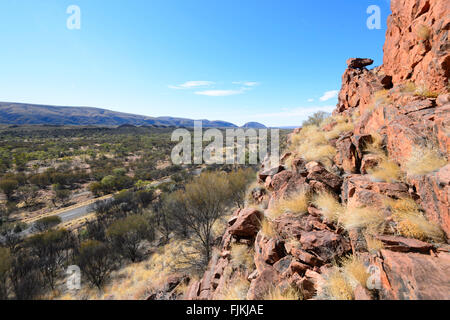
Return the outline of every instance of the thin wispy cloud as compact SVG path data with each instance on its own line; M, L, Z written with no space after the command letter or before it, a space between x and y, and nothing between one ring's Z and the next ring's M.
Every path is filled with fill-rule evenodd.
M324 93L322 97L320 97L320 101L327 101L329 100L337 97L339 93L339 90L332 90Z
M254 87L259 85L261 83L254 81L236 81L231 83L234 83L232 84L238 85L242 85L248 87Z
M306 101L310 102L314 102L314 100L315 99L311 98Z
M241 87L238 89L216 89L218 83L211 81L188 81L179 85L170 85L169 88L174 89L198 89L202 87L210 87L209 89L205 88L202 90L198 90L193 92L194 94L199 95L214 97L220 97L237 95L242 94L261 84L259 82L253 81L236 81L232 82L232 85Z
M169 85L169 88L174 89L189 89L201 87L206 87L211 86L215 84L215 82L209 81L188 81L184 83L179 85Z

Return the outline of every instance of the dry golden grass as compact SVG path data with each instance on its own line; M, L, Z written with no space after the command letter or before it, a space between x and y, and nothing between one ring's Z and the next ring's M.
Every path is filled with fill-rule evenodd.
M373 101L375 105L376 106L385 105L390 103L391 101L391 100L389 96L389 91L385 89L383 90L381 90L374 93L373 97Z
M388 159L387 157L383 157L383 158L378 164L375 168L368 170L369 175L373 178L379 181L388 182L390 183L400 181L402 177L402 173L400 168L398 164L393 161Z
M405 164L405 169L408 175L424 175L437 170L448 164L447 159L441 154L437 148L431 145L426 146L428 147L423 147L417 146L413 147L413 149L409 158Z
M248 270L252 269L253 268L254 260L253 258L254 254L253 255L253 250L246 245L244 244L238 244L236 243L232 245L231 250L231 265L235 268L244 268Z
M379 210L375 208L365 207L359 208L347 208L341 218L340 222L346 230L360 229L364 229L370 234L377 234L383 232L384 228L384 223L385 219L383 213Z
M302 296L301 292L300 292L294 288L290 287L283 289L278 286L275 286L270 289L269 289L267 293L263 298L263 300L269 300L273 301L284 300L303 300Z
M298 150L299 154L307 161L317 161L322 163L328 167L331 165L333 159L337 153L337 150L333 146L329 145L311 145L303 144Z
M383 242L377 239L371 235L369 234L365 234L364 236L366 241L367 249L370 253L374 254L378 252L382 249L384 248L384 246Z
M309 125L304 127L298 134L292 136L290 149L292 152L297 154L307 161L319 161L326 165L331 165L332 160L337 152L335 148L328 144L328 139L327 139L323 130L317 126L313 125Z
M421 86L417 87L414 93L414 95L426 98L436 98L440 95L438 94L440 93L432 91L426 87L424 86Z
M270 221L266 218L265 217L261 223L261 231L263 235L269 238L272 238L276 236L277 234L276 230L275 230L271 221Z
M79 300L83 299L96 300L102 300L106 299L115 300L138 300L145 299L152 291L152 290L161 286L165 283L167 277L174 273L174 269L178 268L189 267L188 262L182 252L192 251L189 242L174 239L155 253L147 260L137 263L131 264L115 272L111 276L111 280L105 286L101 292L93 288L86 285L76 293L65 293L55 299L68 300ZM182 284L176 292L184 290ZM191 274L194 279L196 274ZM194 259L196 253L192 253ZM200 259L199 254L196 258Z
M239 276L230 283L228 284L224 290L217 298L221 300L232 300L236 301L241 300L246 300L247 294L250 284L248 280L244 277L243 276Z
M299 215L307 214L307 210L310 199L310 195L302 190L289 195L289 197L280 199L274 204L274 206L267 211L269 218L275 219L285 213L288 212Z
M325 280L323 284L323 291L325 299L336 300L353 300L354 298L353 287L343 273L340 272L339 268L334 267L326 277L325 275Z
M325 132L325 138L328 140L334 139L339 137L341 134L349 131L353 131L354 127L354 125L350 118L345 118L345 120L336 124L331 131L327 132Z
M422 41L430 39L431 33L431 29L428 27L422 24L418 26L416 30L416 34L419 40L423 40Z
M350 255L342 259L342 270L347 276L352 278L358 282L358 283L364 287L366 287L366 285L369 275L365 266L362 260L358 257L354 255Z
M385 156L385 152L383 149L383 137L378 133L373 133L371 134L372 142L370 143L366 143L364 147L364 152L379 155Z
M414 94L416 92L417 88L415 84L413 82L409 81L407 82L401 86L401 92L403 93L407 93Z
M443 232L439 225L428 221L424 216L418 205L411 198L404 198L406 199L392 200L386 200L385 205L390 208L393 214L392 217L397 224L397 230L400 235L425 241L431 240L435 242L442 242L446 240Z
M321 210L323 215L328 221L333 222L337 222L344 211L344 207L340 204L334 196L328 193L323 192L323 193L316 194L313 198L312 202L317 208Z
M228 221L231 217L231 215L226 215L222 217L221 217L217 220L215 222L212 227L212 232L215 238L223 235L228 226Z

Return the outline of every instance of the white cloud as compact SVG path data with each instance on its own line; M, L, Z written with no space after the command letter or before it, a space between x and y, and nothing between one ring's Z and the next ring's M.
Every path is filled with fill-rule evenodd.
M240 94L244 93L244 88L239 89L241 90L212 90L198 91L194 93L198 95L212 96L216 97L221 96L228 96Z
M215 82L209 81L188 81L184 83L179 85L169 85L169 88L174 89L189 89L199 87L205 87L210 86L215 84Z
M314 102L314 100L315 99L311 98L306 101L310 102Z
M333 90L325 92L323 96L321 98L320 96L320 101L326 101L337 97L339 93L339 90Z
M238 85L242 85L248 87L254 87L259 85L261 83L254 81L236 81L231 83L234 83L232 84Z

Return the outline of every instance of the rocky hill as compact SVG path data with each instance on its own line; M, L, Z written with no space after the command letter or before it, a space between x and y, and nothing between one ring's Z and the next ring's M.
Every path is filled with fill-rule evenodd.
M260 123L256 122L249 122L245 124L241 127L244 128L262 129L264 129L268 128L264 125Z
M445 0L391 0L392 14L389 18L383 65L371 70L366 67L372 64L371 59L349 59L343 76L338 105L332 117L320 124L297 129L290 135L290 148L282 158L282 165L274 167L264 163L259 174L259 186L252 189L246 208L237 210L230 220L219 249L202 278L191 283L184 298L193 299L209 299L238 296L249 299L285 298L322 299L450 299L450 203L450 167L448 160L450 149L450 101L449 86L450 64L450 8ZM242 260L245 252L251 256L251 262Z
M105 126L128 125L144 125L163 126L186 127L192 127L195 120L181 118L167 117L157 117L157 118L131 114L112 111L105 109L86 107L68 107L28 104L18 103L0 102L0 124L25 125L25 124L36 125L101 125ZM203 127L228 128L236 128L237 126L231 123L223 121L216 121L202 120Z

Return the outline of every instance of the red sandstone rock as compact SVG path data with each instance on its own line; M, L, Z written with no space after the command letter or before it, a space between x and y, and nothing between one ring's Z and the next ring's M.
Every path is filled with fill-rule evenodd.
M418 176L410 177L409 181L415 188L420 198L420 203L425 211L425 214L428 219L440 225L445 232L448 238L450 238L450 164L438 170L440 171L423 176Z
M415 239L401 237L397 236L383 235L378 235L376 238L381 241L385 244L385 248L392 251L405 252L413 252L429 253L433 247L431 244Z
M349 68L357 69L361 69L372 64L373 64L374 61L372 59L364 58L352 58L347 60L347 64Z
M449 7L448 2L436 0L391 0L391 14L388 19L388 27L384 49L383 69L385 73L393 77L394 85L408 80L412 81L418 85L422 85L433 91L442 92L447 88L450 71L450 55L448 33L450 22Z
M342 189L342 199L346 202L349 207L353 207L370 206L381 207L385 198L390 197L395 199L409 197L409 189L407 185L403 183L372 182L368 176L354 175L345 177Z
M383 268L388 281L383 283L382 298L386 298L404 300L437 300L442 299L446 300L450 299L450 263L450 254L446 253L439 254L438 257L416 253L400 253L387 250L381 250L383 261Z
M255 236L259 230L261 221L263 214L259 211L252 208L242 209L237 219L234 223L229 229L230 234L236 237L248 237L250 238Z
M320 164L314 163L310 165L312 163L308 163L307 167L308 175L306 179L319 181L323 183L332 189L336 191L338 191L343 182L341 177L326 170L324 166Z
M339 138L336 143L337 154L334 160L337 166L342 169L347 173L357 173L359 169L359 159L356 150L356 148L352 142L351 138L352 134L348 134Z

